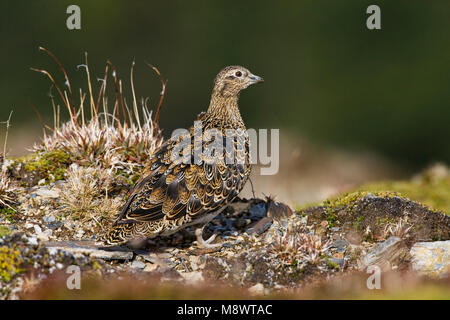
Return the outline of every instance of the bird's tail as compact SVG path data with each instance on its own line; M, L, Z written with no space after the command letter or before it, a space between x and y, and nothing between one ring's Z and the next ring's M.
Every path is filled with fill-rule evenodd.
M111 228L111 229L106 232L100 239L102 241L106 244L113 245L123 244L127 242L129 240L133 238L133 234L134 224L132 223L115 223Z

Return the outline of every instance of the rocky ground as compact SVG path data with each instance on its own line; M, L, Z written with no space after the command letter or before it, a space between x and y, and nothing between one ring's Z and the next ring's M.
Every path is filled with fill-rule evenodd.
M72 187L74 176L69 173L69 177L46 183L37 181L17 184L13 206L4 206L0 215L0 297L4 299L31 298L116 298L157 297L200 298L261 296L297 298L312 288L320 288L331 283L335 279L357 274L358 283L364 287L368 269L377 266L383 274L395 273L400 277L412 274L414 278L438 281L438 286L448 288L450 264L450 216L393 192L379 192L359 191L343 195L316 205L292 211L288 206L271 199L238 199L204 228L204 238L218 233L216 242L221 244L220 248L206 249L198 247L193 230L189 228L168 238L152 239L139 248L121 247L107 247L96 241L112 220L113 214L105 214L104 206L115 212L126 197L126 188L111 187L110 193L93 195L89 201L97 204L88 208L97 214L74 213L67 195L78 198ZM71 266L78 266L81 271L81 290L71 290L66 286ZM189 290L175 294L182 283ZM123 278L133 288L132 292L126 289ZM204 289L213 283L215 288ZM448 289L443 294L449 297Z

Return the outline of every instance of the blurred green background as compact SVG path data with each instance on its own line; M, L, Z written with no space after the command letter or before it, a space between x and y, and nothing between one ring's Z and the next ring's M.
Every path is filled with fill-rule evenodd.
M282 128L320 144L345 149L373 151L407 167L419 168L435 161L450 161L450 151L450 1L436 0L431 2L414 0L380 1L338 1L332 0L294 1L35 1L7 1L0 3L1 33L0 121L5 121L13 108L11 136L26 132L32 123L40 125L29 104L34 104L51 125L52 110L48 94L51 83L41 74L30 71L29 67L39 67L49 70L62 87L64 80L55 63L46 55L38 51L38 46L46 47L58 57L68 71L74 88L81 87L86 91L85 72L75 67L84 62L84 52L88 52L92 77L102 77L106 59L111 59L124 82L125 91L129 91L129 75L131 62L136 59L135 84L138 96L149 96L154 107L160 90L159 80L143 62L148 61L158 67L169 81L160 121L167 137L173 128L189 126L197 113L207 108L213 77L223 66L234 64L244 65L267 81L261 86L252 88L241 94L241 111L249 128ZM366 9L371 3L381 6L382 30L366 29ZM81 30L67 30L66 25L66 7L77 3L81 8Z

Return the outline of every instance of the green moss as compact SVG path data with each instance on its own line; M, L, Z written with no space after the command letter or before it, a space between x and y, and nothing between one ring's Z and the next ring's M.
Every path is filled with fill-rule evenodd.
M450 176L430 179L427 175L424 175L419 178L412 181L402 181L373 183L362 186L361 190L375 192L383 190L389 190L400 194L412 200L423 204L431 208L445 213L450 215Z
M0 280L4 282L10 282L13 276L24 271L20 266L22 264L22 260L20 255L20 251L10 248L6 246L0 246Z
M8 227L4 226L0 226L0 237L3 237L11 234L11 231Z
M125 183L129 185L133 185L137 182L140 177L140 168L137 168L138 171L133 174L130 173L125 170L119 170L115 171L115 177L117 178L121 177L123 178Z
M69 164L71 163L69 154L61 150L55 150L55 151L35 153L22 158L16 159L16 162L23 163L25 171L34 173L38 175L40 179L45 179L47 183L53 181L60 180L64 179L64 175Z
M14 217L15 211L15 210L10 207L2 207L4 208L0 208L0 216L9 221L10 222L14 222L13 215Z
M361 216L356 219L358 220L353 223L353 227L357 230L361 230L360 229L361 222L365 219L363 218L365 217Z
M324 206L327 216L327 221L332 228L338 221L338 217L336 213L340 210L344 209L351 212L354 212L356 204L365 197L370 195L374 196L385 197L399 196L396 193L383 191L384 192L375 192L359 191L350 193L346 193L337 197L326 200L319 205ZM359 217L357 222L354 223L355 228L358 228L364 217Z
M335 270L339 270L341 269L339 265L340 264L338 264L334 262L330 261L330 259L327 259L326 264L329 269Z

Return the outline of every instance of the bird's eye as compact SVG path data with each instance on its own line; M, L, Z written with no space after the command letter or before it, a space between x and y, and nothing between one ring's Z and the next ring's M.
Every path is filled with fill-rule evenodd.
M242 76L242 72L241 71L237 71L235 74L236 77L241 77Z

